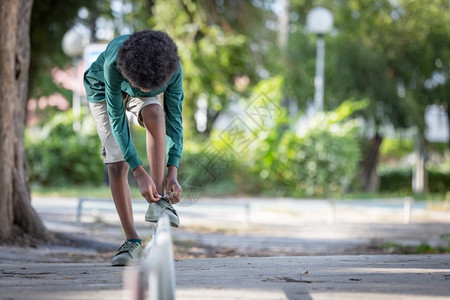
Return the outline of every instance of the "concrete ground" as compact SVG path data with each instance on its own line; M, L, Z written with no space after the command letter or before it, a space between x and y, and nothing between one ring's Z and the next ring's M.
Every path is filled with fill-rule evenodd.
M316 200L245 198L225 199L201 199L190 205L176 205L181 221L181 227L172 231L176 247L178 259L202 257L280 256L386 254L401 254L400 247L405 246L413 249L423 244L433 247L450 247L450 208L444 206L434 210L431 203L415 202L406 225L402 199L382 200L367 200L335 201L334 218L328 201ZM85 202L82 208L81 223L76 223L77 198L33 198L33 204L49 229L66 233L81 239L98 242L96 248L104 251L107 247L113 252L124 241L119 222L112 202ZM151 239L152 226L142 220L148 205L142 201L134 201L135 221L138 231L145 240ZM41 257L49 261L68 249L44 248ZM90 262L77 255L80 249L73 249L74 261ZM33 261L34 253L23 252L23 256ZM86 249L88 255L95 255L95 249ZM39 249L27 249L32 252Z
M177 299L407 299L450 299L450 256L446 254L436 255L403 255L406 249L414 250L423 244L434 249L450 246L450 211L446 207L436 209L425 203L415 203L406 225L402 201L338 201L333 211L327 201L248 199L203 199L189 205L177 206L183 226L172 231L175 247L177 292ZM64 234L68 242L46 245L0 246L0 299L129 299L129 295L123 292L122 285L125 268L109 267L109 260L124 238L112 203L98 202L87 202L83 205L81 223L76 222L77 198L33 198L33 204L49 229ZM134 206L137 229L147 242L152 230L148 223L142 221L147 205L138 201Z
M189 259L176 262L176 299L338 299L450 299L450 260L448 255L390 255L364 256L273 257L257 258L223 258ZM126 268L111 267L106 264L85 263L75 264L44 264L35 263L31 264L0 264L0 299L37 299L41 300L62 299L129 299L127 290L122 290L122 281Z

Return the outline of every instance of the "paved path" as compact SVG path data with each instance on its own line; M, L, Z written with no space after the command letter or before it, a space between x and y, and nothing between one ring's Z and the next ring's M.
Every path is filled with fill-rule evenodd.
M414 205L410 224L403 224L402 202L370 201L337 201L337 218L334 224L327 223L328 204L321 200L316 201L285 199L270 201L268 199L243 198L234 200L226 199L202 199L190 206L178 206L181 219L181 227L172 231L178 259L206 257L287 256L384 254L403 253L399 245L405 245L413 249L423 243L435 247L450 247L450 211L428 209L425 202L418 202ZM0 263L10 263L18 260L29 263L38 262L66 263L77 262L109 262L114 252L124 240L117 215L112 202L87 202L83 208L82 223L76 223L77 198L42 198L34 197L32 203L50 230L66 233L80 242L75 248L72 244L45 245L21 248L0 245ZM149 240L152 231L151 226L143 221L147 204L137 201L135 205L135 219L138 231L144 239ZM246 214L246 203L250 206L250 223ZM396 244L388 247L389 243Z
M258 258L236 258L190 259L176 262L177 299L329 299L450 299L450 255L390 255L366 256L359 256L274 257ZM0 264L0 299L52 300L77 299L93 300L116 299L125 299L122 290L123 273L128 268L115 268L105 264L84 263L80 264L41 264L37 263L27 264Z
M357 255L371 253L370 245L391 241L407 245L417 245L424 242L433 246L448 244L450 213L446 211L429 211L422 202L413 207L411 224L403 224L402 204L389 205L381 202L369 203L355 201L338 203L335 224L328 223L329 206L326 202L316 201L281 200L277 202L260 199L236 199L232 201L219 201L212 199L200 201L191 206L179 207L183 227L172 232L179 252L195 250L199 244L216 249L224 249L221 254L230 258L183 259L176 262L177 299L417 299L450 299L450 255ZM33 199L33 204L50 230L67 233L86 242L86 248L75 248L70 245L54 245L24 248L0 246L0 300L34 299L38 300L67 299L130 299L122 291L123 273L128 268L112 268L108 263L111 253L123 240L117 216L111 203L85 203L81 225L75 222L77 199ZM146 206L145 202L135 205L136 224L143 237L149 237L151 230L149 224L142 221ZM270 257L244 257L249 255ZM86 263L75 263L80 259Z
M200 243L203 249L222 249L230 255L243 256L283 256L316 255L378 254L383 253L379 245L392 243L414 247L424 243L433 247L450 245L450 211L427 209L427 202L414 202L410 224L403 224L403 200L366 200L336 201L336 216L334 225L329 222L330 207L328 201L314 200L279 199L274 200L255 198L235 198L233 199L201 199L189 206L177 206L181 221L181 228L173 231L173 237L177 244L191 245ZM118 247L123 239L117 215L112 202L86 202L83 207L82 224L75 223L77 198L44 198L34 197L32 203L44 220L48 228L111 244L111 249ZM134 202L135 222L142 237L149 238L152 230L150 224L142 221L148 204L138 200Z

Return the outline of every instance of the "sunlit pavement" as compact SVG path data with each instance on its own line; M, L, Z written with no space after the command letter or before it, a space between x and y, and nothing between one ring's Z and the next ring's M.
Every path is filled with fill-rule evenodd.
M177 288L176 293L177 299L402 299L449 299L450 261L448 255L388 255L364 256L314 256L248 258L226 258L192 259L179 261L175 263ZM130 299L127 289L122 289L122 279L125 268L112 267L105 264L59 264L34 264L0 264L0 287L1 299Z

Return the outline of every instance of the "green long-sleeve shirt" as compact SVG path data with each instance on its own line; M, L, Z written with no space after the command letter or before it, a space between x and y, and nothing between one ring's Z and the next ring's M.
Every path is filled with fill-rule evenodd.
M134 88L130 84L122 75L116 64L117 53L124 41L128 39L130 35L122 35L112 40L108 45L106 49L90 67L84 74L84 84L86 89L87 99L90 102L100 102L106 100L108 113L110 121L112 133L126 161L132 170L142 164L132 140L130 130L126 116L125 109L122 98L122 91L127 93L133 97L146 97L155 96L164 92L164 105L166 129L166 135L172 140L173 144L169 149L167 165L171 165L178 166L182 151L183 145L182 106L184 98L184 94L182 84L183 75L181 63L179 68L165 85L155 90L145 93L138 88Z

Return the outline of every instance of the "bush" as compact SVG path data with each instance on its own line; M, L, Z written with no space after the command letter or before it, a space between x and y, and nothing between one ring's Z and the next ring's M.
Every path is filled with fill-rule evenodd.
M358 123L354 120L344 120L355 111L365 106L366 102L346 102L333 112L318 114L299 130L296 129L296 120L292 120L282 106L281 79L276 77L261 82L255 88L252 98L246 101L244 113L232 119L226 129L212 132L210 143L197 148L193 147L183 154L182 164L190 169L192 181L200 185L209 184L215 180L228 182L234 181L237 192L247 194L258 194L277 196L328 196L345 191L355 175L360 157L360 148L356 137Z
M25 147L27 158L30 182L47 186L58 186L72 184L97 184L101 183L104 176L104 169L100 155L101 145L95 130L95 126L91 118L87 118L83 122L83 126L79 132L74 132L73 127L74 119L71 111L57 114L40 129L35 128L27 130L25 141Z
M412 176L413 172L412 168L386 168L383 170L379 171L380 181L380 192L410 193L412 192ZM450 171L443 170L431 168L427 170L428 180L428 192L433 193L446 193L450 191Z
M355 175L361 155L357 137L357 122L353 120L344 120L355 111L365 106L366 102L346 102L333 112L318 114L299 130L296 129L297 120L290 118L281 104L282 98L282 78L276 77L263 81L255 87L252 98L245 101L243 113L233 118L225 129L213 131L209 141L204 143L186 145L181 162L183 178L199 188L208 190L210 186L226 186L229 193L278 196L318 196L325 197L344 192L350 184Z
M283 81L279 76L261 82L255 87L252 97L243 101L242 112L229 120L229 124L222 130L214 129L209 140L202 142L185 140L183 154L180 164L179 179L186 193L206 192L211 195L232 194L240 193L245 194L279 196L315 196L326 197L345 192L355 176L361 155L357 135L358 122L347 119L353 112L366 106L366 101L355 102L347 101L334 111L318 114L298 130L297 126L297 118L291 118L281 104L283 98L281 93Z
M414 140L405 138L401 139L396 139L385 137L382 142L380 149L380 155L383 160L394 159L398 160L404 157L409 154L414 152Z
M447 171L441 170L431 169L429 170L428 171L428 186L429 192L434 193L446 193L450 191L450 172L448 169Z
M408 194L412 192L412 168L387 168L379 172L380 179L380 183L379 192L389 192L408 193Z
M256 155L254 167L250 167L254 175L258 176L265 182L265 186L277 192L281 196L314 196L327 197L345 192L355 176L361 154L360 148L357 139L357 122L353 120L345 120L353 111L364 106L365 102L345 102L333 112L318 114L298 130L285 130L281 136L279 132L283 125L273 128L266 138L262 139L255 150Z

